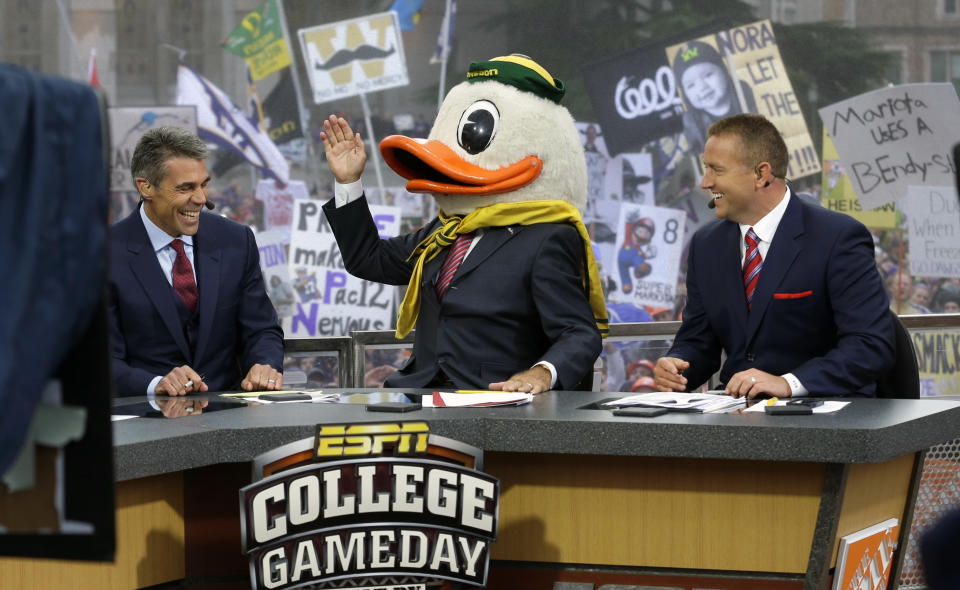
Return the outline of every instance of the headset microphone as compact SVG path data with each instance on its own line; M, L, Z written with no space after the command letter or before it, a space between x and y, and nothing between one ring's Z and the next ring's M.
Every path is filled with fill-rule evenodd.
M215 206L214 202L208 199L205 203L205 207L209 210L214 210Z
M767 180L763 186L765 188L770 186L771 182L770 180Z
M710 209L714 209L716 208L716 204L715 199L711 198L708 202L707 207Z

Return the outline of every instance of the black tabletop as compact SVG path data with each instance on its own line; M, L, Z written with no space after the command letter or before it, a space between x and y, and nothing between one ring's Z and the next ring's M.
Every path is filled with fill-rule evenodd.
M316 424L426 420L432 432L492 451L595 455L645 456L848 463L882 462L960 437L960 402L940 399L901 400L891 399L856 399L837 413L796 416L769 416L763 413L705 414L673 412L653 418L616 417L607 409L597 409L596 402L616 394L560 391L537 395L531 404L515 407L463 408L429 408L403 413L370 412L365 404L418 398L424 390L395 390L325 389L323 393L341 393L340 403L293 403L256 405L214 395L186 396L181 404L196 408L179 418L141 417L114 422L115 478L120 481L219 463L249 461L262 452L314 435ZM145 416L154 410L143 397L114 399L114 414Z

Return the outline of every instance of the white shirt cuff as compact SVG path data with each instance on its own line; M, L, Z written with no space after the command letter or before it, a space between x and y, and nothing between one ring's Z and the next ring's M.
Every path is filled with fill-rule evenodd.
M362 196L363 190L362 179L351 183L343 184L335 182L334 187L335 206L340 207L358 199Z
M796 376L791 373L783 374L782 376L787 382L791 390L791 397L804 397L809 395L809 392L796 377Z
M147 392L146 392L148 396L155 395L155 391L156 387L160 381L164 377L160 376L155 376L148 385Z
M541 366L547 369L551 373L550 389L553 389L555 387L557 379L557 372L555 366L551 363L547 361L540 361L533 367Z

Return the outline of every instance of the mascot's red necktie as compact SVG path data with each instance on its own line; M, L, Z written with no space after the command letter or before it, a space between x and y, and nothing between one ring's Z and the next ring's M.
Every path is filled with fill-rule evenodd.
M175 239L170 244L177 254L173 267L172 277L174 290L182 299L191 313L196 311L198 299L198 291L193 272L189 259L185 255L183 243L180 239Z
M436 287L436 291L438 298L442 299L449 288L452 279L465 257L468 251L474 237L474 232L459 235L454 243L451 251L444 262L440 274Z
M748 303L748 309L750 308L755 288L758 280L758 276L762 266L762 258L758 249L759 238L751 226L748 230L745 236L746 252L743 268L743 275L746 298Z

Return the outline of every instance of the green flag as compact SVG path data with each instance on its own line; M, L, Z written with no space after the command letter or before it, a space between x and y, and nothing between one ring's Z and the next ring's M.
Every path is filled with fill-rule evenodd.
M267 0L254 11L246 15L239 26L234 29L222 44L226 50L247 60L250 66L251 75L254 80L259 80L274 72L290 65L290 57L284 37L279 11L275 0Z

